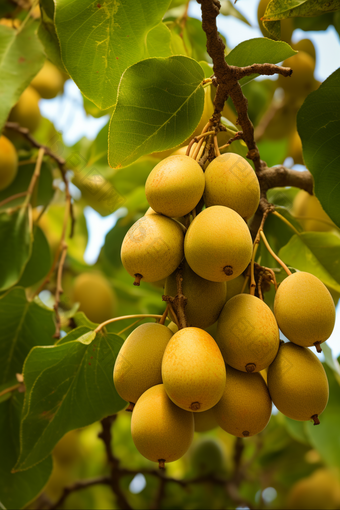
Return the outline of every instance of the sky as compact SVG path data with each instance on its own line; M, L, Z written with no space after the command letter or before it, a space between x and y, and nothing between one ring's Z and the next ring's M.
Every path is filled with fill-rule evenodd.
M97 119L86 115L82 106L82 97L78 88L70 79L65 85L64 95L51 100L40 100L41 113L53 122L58 130L63 133L64 142L68 145L72 145L84 136L90 139L94 139L99 131L109 121L107 116ZM340 66L340 48L339 37L333 26L326 31L318 32L305 32L301 30L295 30L293 36L293 43L307 37L313 41L317 54L315 76L318 80L323 81ZM232 48L246 40L262 36L257 24L257 9L258 1L252 0L238 0L236 7L249 21L255 27L251 27L231 16L218 16L218 27L226 38L229 47ZM89 233L89 242L85 254L85 261L89 264L95 263L108 231L112 229L121 211L117 213L104 218L88 206L84 212L86 217ZM338 307L336 325L332 335L327 342L337 357L340 353L340 307ZM200 19L200 6L195 2L190 3L189 15ZM60 112L68 112L66 115ZM68 115L71 110L72 115Z

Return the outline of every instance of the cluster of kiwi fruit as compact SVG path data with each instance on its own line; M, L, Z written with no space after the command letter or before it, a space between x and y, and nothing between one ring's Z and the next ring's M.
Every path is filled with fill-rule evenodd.
M242 293L241 289L231 298L226 286L242 277L252 258L253 246L247 222L255 212L259 204L260 190L255 172L245 159L233 152L217 156L203 171L196 160L187 155L175 154L159 162L150 173L145 186L146 196L151 208L127 232L121 247L122 264L137 284L165 280L165 300L175 305L179 288L187 299L184 325L176 316L176 309L168 308L169 326L159 323L141 324L128 336L116 360L113 374L115 386L121 397L129 402L132 411L131 432L137 449L149 460L159 462L160 467L181 457L190 446L195 431L205 431L218 426L234 436L249 437L262 431L270 419L273 403L286 416L301 421L313 419L316 425L328 401L328 381L322 364L308 347L315 345L317 349L331 334L335 320L335 307L330 293L319 279L306 272L294 272L282 282L276 294L273 312L265 302L254 295ZM291 342L280 342L279 328Z

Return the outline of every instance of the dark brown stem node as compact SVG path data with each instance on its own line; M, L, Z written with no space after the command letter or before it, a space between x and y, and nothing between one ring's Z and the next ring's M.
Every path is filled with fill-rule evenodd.
M256 364L252 363L248 363L245 367L247 372L250 373L254 372L255 368L256 368Z
M134 408L135 404L131 402L130 402L128 407L126 409L127 412L132 412Z
M320 421L317 414L316 414L311 417L312 421L313 419L314 425L319 425L320 423Z
M225 266L223 269L224 273L228 276L234 275L233 274L233 270L232 266Z
M140 286L141 278L142 280L143 276L141 274L137 273L133 276L135 276L135 281L134 279L133 285L138 286Z
M314 345L316 349L316 350L318 353L322 353L322 348L321 350L320 342L315 342Z
M242 433L243 437L249 437L250 433L249 435L249 431L243 431Z
M159 469L165 470L165 459L159 459L158 461L159 465Z
M194 402L188 407L193 411L198 411L200 409L201 405L199 402Z

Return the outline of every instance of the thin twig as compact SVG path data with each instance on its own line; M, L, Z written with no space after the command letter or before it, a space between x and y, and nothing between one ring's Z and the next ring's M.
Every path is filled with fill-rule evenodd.
M61 506L69 495L71 493L97 485L111 485L111 477L107 476L98 477L98 478L82 480L76 482L70 486L64 487L63 492L59 499L54 503L47 508L50 510L55 510L61 507Z
M265 245L269 252L273 257L282 267L284 269L288 276L292 274L291 272L286 265L275 253L270 246L263 231L261 230L260 234L263 241Z
M13 195L7 198L0 202L0 208L7 204L8 203L15 200L15 199L23 197L27 195L27 191L23 192L21 192Z
M163 315L155 314L133 314L135 315L130 315L113 318L106 321L98 325L96 329L94 331L97 333L104 327L107 325L121 320L133 318L141 318L139 319L148 318L152 318L161 319Z
M59 311L59 307L60 297L63 292L62 283L62 275L68 247L66 243L64 243L62 249L57 275L57 280L55 298L54 308L56 317L56 330L53 338L60 338L60 331L61 323Z

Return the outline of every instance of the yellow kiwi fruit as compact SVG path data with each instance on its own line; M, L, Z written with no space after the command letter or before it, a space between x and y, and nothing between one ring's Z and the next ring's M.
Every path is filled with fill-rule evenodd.
M296 43L292 44L293 49L298 51L302 51L308 54L312 57L315 62L316 58L316 52L315 47L313 43L310 39L304 38L306 39L302 39Z
M79 430L71 430L62 437L56 445L53 450L53 456L59 464L65 466L69 466L81 458L81 446L79 440Z
M335 322L335 307L331 294L323 283L315 276L309 273L300 271L289 276L279 285L274 302L274 313L280 329L288 339L298 345L306 347L316 345L317 349L320 344L328 339L333 330Z
M129 230L124 238L121 249L121 258L123 265L129 274L136 279L134 283L137 286L141 280L148 282L154 282L168 277L179 265L183 257L183 243L184 237L183 226L171 219L158 214L148 214L137 221Z
M128 336L120 350L114 366L113 377L115 387L119 395L125 400L131 403L136 403L138 399L145 391L151 387L162 383L161 371L161 367L164 351L169 341L173 334L169 328L163 325L155 323L147 323L139 326Z
M41 121L41 115L38 102L39 104L40 97L36 90L30 86L25 90L20 97L18 102L12 109L9 117L9 121L19 123L23 127L27 128L30 132L34 132L38 128Z
M63 91L64 82L64 78L62 74L56 66L47 60L44 64L42 68L38 73L33 79L29 85L34 88L42 98L47 99L51 99L55 97Z
M293 72L291 76L285 77L283 75L279 75L278 80L278 86L283 88L286 93L291 96L296 97L296 96L305 97L315 89L315 83L314 74L315 62L311 56L307 52L300 51L300 52L284 61L282 65L293 69Z
M233 279L240 275L246 268L251 260L252 252L252 239L247 225L240 215L230 208L223 206L211 206L197 215L190 225L187 232L184 245L185 257L189 265L193 271L203 278L217 282L228 281Z
M310 349L296 345L292 343L286 343L281 345L277 356L268 369L267 376L268 388L274 404L284 415L295 420L301 421L305 421L313 419L315 424L320 423L318 418L325 408L328 402L329 390L327 377L322 364L317 357Z
M185 308L185 313L187 322L187 326L191 326L205 329L214 323L217 319L226 300L227 285L226 282L212 282L202 278L195 273L185 261L182 272L183 281L182 286L182 291L187 300ZM166 279L164 293L167 295L174 297L177 295L177 284L176 280L177 270Z
M248 437L255 435L262 431L268 423L271 415L272 403L267 387L262 377L259 373L246 373L236 370L227 365L226 372L227 376L225 389L222 397L214 409L217 422L220 427L228 433L241 438Z
M237 154L231 152L216 157L208 166L205 172L205 181L204 200L207 207L214 205L220 205L228 207L234 210L244 219L249 219L256 211L258 207L260 198L260 186L256 175L252 167L244 158Z
M117 300L116 296L112 288L108 282L100 273L94 272L85 272L75 278L72 291L72 300L79 303L79 311L84 312L88 319L95 323L101 323L111 318L115 317L116 312Z
M195 431L196 432L206 432L214 429L219 426L216 420L214 408L209 409L209 410L198 413L194 413Z
M279 329L275 318L269 307L259 298L249 294L239 294L230 299L225 305L218 320L216 340L220 348L225 361L229 365L238 370L246 372L258 372L268 367L275 357L279 348Z
M214 339L204 330L192 327L186 327L175 333L169 342L165 350L162 363L162 378L167 394L176 405L188 411L201 412L211 408L218 402L222 395L225 387L225 364L221 353Z
M315 195L311 195L307 192L303 190L300 190L295 197L293 204L292 211L293 215L302 223L303 227L306 231L315 231L326 232L334 230L336 228L331 219L324 210L320 202Z
M174 155L166 158L158 163L153 169L146 180L145 189L146 197L153 210L169 217L179 217L190 213L197 205L203 194L205 183L204 174L199 164L193 159L185 155Z
M302 149L302 144L301 139L297 130L295 130L290 137L287 156L289 156L293 158L295 164L299 164L304 165Z
M10 140L4 136L0 136L0 191L6 188L12 183L16 176L18 168L18 158L16 150L14 146Z
M215 438L209 437L203 437L193 443L189 451L193 472L198 476L220 475L225 466L225 453L221 441Z
M337 510L340 506L340 484L338 474L327 468L322 468L315 471L308 477L302 479L295 483L289 492L287 499L287 509L298 510L313 510L317 509L330 510Z
M193 413L185 411L176 406L169 398L162 383L148 389L138 400L132 412L131 427L132 438L137 449L143 456L152 461L158 462L160 467L164 467L164 463L176 461L184 455L192 443L194 432L194 422Z

